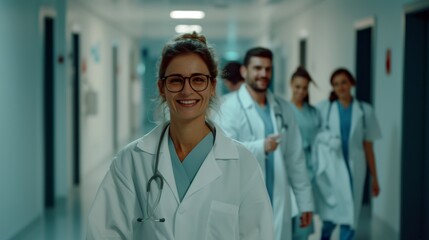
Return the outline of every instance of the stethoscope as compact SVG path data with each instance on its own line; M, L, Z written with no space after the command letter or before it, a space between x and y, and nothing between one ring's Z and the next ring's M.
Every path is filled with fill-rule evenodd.
M288 126L285 122L282 114L280 109L277 109L281 106L278 100L274 97L276 104L273 108L274 110L274 114L276 121L278 127L279 125L280 129L280 133L283 134L287 131L288 127ZM245 114L245 117L250 130L250 133L254 138L255 136L250 120L250 119L247 112L244 107L244 105L242 101L237 92L236 95L241 108L242 108Z
M170 124L171 123L167 122L163 129L160 137L159 140L155 157L154 173L150 179L149 177L149 179L146 186L147 197L146 204L146 211L148 215L148 217L144 218L137 218L138 223L139 222L145 222L150 220L156 222L165 222L165 218L156 218L155 219L154 214L159 204L163 188L164 182L163 175L159 172L158 168L159 162L159 155L162 141L164 136L167 129ZM151 191L151 182L155 182L159 189L159 193L157 196L153 206L152 205L152 210L153 211L149 212L150 206L149 206Z
M330 101L328 111L326 116L326 120L325 127L324 125L325 130L329 131L330 129L329 123L330 119L331 110L333 102ZM357 103L362 112L363 115L362 120L363 129L365 130L366 128L366 118L364 109L362 103L359 101L355 100L353 101L357 101ZM338 101L337 104L340 104Z
M146 187L147 196L146 205L146 211L149 217L143 218L137 218L137 221L142 223L147 221L160 222L165 222L165 218L155 218L155 212L160 202L162 192L164 183L163 175L158 171L159 159L160 151L163 138L167 129L171 122L167 122L163 129L161 134L159 140L156 153L155 158L154 172L152 176L148 181ZM150 202L151 188L151 182L155 182L159 190L159 194L157 194L155 201L151 208L149 202ZM216 131L215 127L206 122L212 133L214 138L213 141L215 140L216 136ZM148 211L151 209L152 211Z

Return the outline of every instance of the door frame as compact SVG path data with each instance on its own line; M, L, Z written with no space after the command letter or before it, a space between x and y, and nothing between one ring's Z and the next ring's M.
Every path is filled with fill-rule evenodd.
M50 7L42 6L39 11L39 32L42 37L42 59L43 99L43 124L44 128L43 145L44 158L43 165L43 174L44 204L44 208L51 208L55 206L55 152L56 148L55 143L55 127L56 123L55 116L55 57L55 26L56 12L54 8ZM50 28L51 32L50 36L51 38L50 42L46 42L46 26L48 18L52 20L52 25ZM50 54L50 58L46 60L46 54ZM50 45L49 50L45 48L48 44ZM52 66L47 66L48 63Z
M357 82L357 49L358 45L357 38L358 31L364 30L370 28L371 30L371 51L370 55L371 60L370 65L371 70L370 73L371 77L369 86L370 88L370 101L369 103L373 105L374 97L374 80L375 52L376 52L374 48L376 40L376 34L375 36L376 28L376 20L374 16L370 16L357 21L356 21L354 25L355 37L355 77ZM364 186L364 192L363 196L362 201L364 205L372 206L371 189L371 176L368 167L367 168ZM358 89L355 88L356 94Z
M112 128L113 150L116 151L119 147L119 117L118 115L119 103L119 53L120 55L119 49L119 45L115 43L114 43L111 48L112 58L111 67L112 65Z
M72 181L73 185L78 186L81 181L80 170L81 148L80 143L81 145L81 120L81 108L80 110L81 102L81 58L80 54L81 50L81 35L80 31L75 30L71 32L71 37L72 65L71 63L72 73L71 77L72 85L71 103L72 108L71 112L72 118L71 134L72 134L71 140L72 158ZM75 47L78 47L77 53ZM77 43L74 41L78 41Z
M371 53L371 77L370 90L371 102L369 103L373 104L374 98L374 82L373 82L375 74L374 69L376 57L375 54L376 52L374 48L376 40L376 34L375 34L377 30L376 27L376 19L374 16L370 16L359 20L354 23L354 30L357 35L357 31L363 30L369 28L371 28L372 32L371 37L371 48L372 46ZM356 57L355 59L355 75L357 74L356 69L357 64ZM357 47L357 39L355 38L356 42L355 43L356 49Z
M429 88L428 78L429 74L427 67L429 60L429 16L429 1L422 1L404 6L403 22L404 30L403 40L404 44L403 75L402 132L401 167L401 190L400 235L401 239L428 239L429 233L426 227L429 223L429 208L428 204L429 198L429 179L426 174L429 169L427 162L429 155L426 147L429 141L429 115L426 110L429 106L429 98L426 93ZM405 81L405 79L413 79L413 82ZM418 16L423 13L428 14L425 16ZM412 109L406 107L412 104ZM426 101L421 101L426 96ZM412 44L407 44L407 42L412 42ZM425 48L426 52L421 50ZM415 27L415 31L411 30ZM421 64L415 64L421 62Z
M298 39L298 65L305 68L306 69L308 69L308 38L307 36L303 36Z

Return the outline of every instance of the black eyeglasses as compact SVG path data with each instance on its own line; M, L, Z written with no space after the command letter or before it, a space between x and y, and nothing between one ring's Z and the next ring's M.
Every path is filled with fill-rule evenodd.
M191 87L194 91L199 92L204 91L208 86L211 77L212 76L199 73L194 73L196 74L193 74L189 77L185 77L179 74L172 74L164 77L160 79L164 81L165 81L168 92L169 91L174 93L182 91L184 87L187 78L188 80L189 78L189 83Z

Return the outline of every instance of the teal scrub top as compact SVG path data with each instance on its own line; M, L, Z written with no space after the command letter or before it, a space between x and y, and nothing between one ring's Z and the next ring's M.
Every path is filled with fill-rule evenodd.
M265 164L266 164L265 170L266 184L267 190L271 203L273 203L273 199L274 179L274 152L269 152L271 153L266 154L266 160ZM265 106L263 107L256 103L254 104L258 113L262 120L264 124L265 136L266 137L269 135L274 133L274 127L271 118L270 109L268 101L267 101Z
M292 107L299 129L302 137L302 141L307 165L308 172L311 179L314 177L314 173L311 162L311 147L314 140L321 126L321 119L317 109L313 107L306 103L305 102L300 110L295 104L292 104L293 108Z
M174 144L170 136L168 143L173 170L175 180L177 188L178 195L181 202L198 171L208 154L211 150L213 146L214 142L214 137L211 131L207 136L202 139L186 157L182 162L180 160L175 150Z
M349 175L351 186L352 192L353 194L353 180L350 167L349 158L349 140L351 128L352 118L352 102L348 107L344 107L338 100L337 102L338 109L339 113L340 123L340 128L342 145L342 149L344 158Z
M352 117L352 102L348 107L344 107L338 100L337 103L340 119L340 127L342 144L342 148L344 157L347 162L349 158L349 140L351 127Z

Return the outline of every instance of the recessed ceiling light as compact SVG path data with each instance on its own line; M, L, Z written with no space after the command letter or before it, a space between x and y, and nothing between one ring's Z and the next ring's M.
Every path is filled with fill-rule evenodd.
M192 33L194 31L198 33L201 33L202 29L203 28L199 25L177 25L175 28L176 33Z
M229 51L224 54L224 58L229 61L239 60L237 59L239 59L239 55L238 52L234 51Z
M205 13L202 11L171 11L170 13L170 17L174 19L202 19L205 17Z

